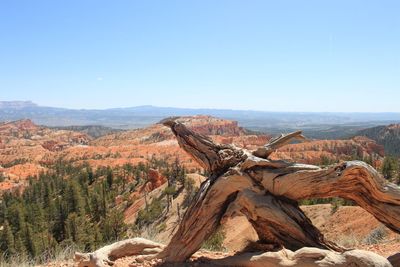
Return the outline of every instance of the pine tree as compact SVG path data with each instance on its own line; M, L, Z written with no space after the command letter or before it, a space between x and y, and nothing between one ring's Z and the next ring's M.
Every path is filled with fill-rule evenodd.
M6 218L11 226L13 230L13 232L17 232L25 229L25 224L24 207L21 203L13 202L7 209L7 216Z
M94 250L100 247L100 246L103 242L103 237L100 231L98 226L96 224L94 227L93 234L94 232L93 237L93 245L92 250Z
M59 242L63 241L66 237L66 222L68 215L67 209L64 204L60 199L56 199L56 212L54 224L52 226L52 232L55 239Z
M15 234L15 236L14 245L15 243L15 250L18 255L23 256L27 255L27 250L25 245L23 241L24 240L23 235L24 237L24 233L21 231Z
M113 185L113 181L114 179L112 170L109 167L107 170L106 182L107 181L108 188L111 189L112 185Z
M399 170L399 164L397 159L393 157L389 156L386 156L384 159L382 166L382 173L386 179L391 180L392 180L397 177L397 173Z
M102 187L101 202L101 206L102 216L105 217L107 213L107 193L105 184L103 182Z
M116 209L113 209L107 216L104 220L103 223L103 235L105 239L105 240L109 241L113 240L117 240L124 236L125 233L127 229L126 223L125 225L124 220L124 216L122 212Z
M73 166L60 161L55 164L54 172L41 174L36 178L32 178L22 194L10 192L3 194L0 209L0 223L3 227L3 231L0 231L0 252L5 252L9 255L14 254L23 255L34 257L41 254L44 250L54 251L63 244L74 243L86 250L93 250L103 245L104 242L119 239L125 235L127 229L122 211L115 208L110 210L111 204L121 188L117 181L117 176L113 177L116 172L110 168L98 168L94 174L89 165ZM138 174L143 176L149 168L149 164L142 164L141 168L126 165L125 170L127 175ZM154 159L152 164L164 166L162 162ZM106 177L102 180L96 180L96 177ZM89 184L89 180L93 180L93 184Z
M5 221L4 225L3 226L3 230L0 238L0 248L3 253L4 251L6 255L11 255L15 254L15 249L14 236L8 221Z
M28 224L26 225L25 238L25 245L30 256L34 257L38 255L38 248L36 242L36 241L32 227L30 224Z
M74 212L80 214L82 214L84 210L84 203L81 192L79 186L79 185L76 181L72 180L68 183L68 184L65 196L64 195L65 202L67 205L68 209L68 213L70 213Z
M94 222L99 222L104 213L102 212L101 205L101 199L100 195L96 192L93 192L91 195L90 200L91 214Z
M7 215L7 207L5 201L0 201L0 224L2 224L6 221Z
M84 223L80 217L75 213L71 213L68 217L66 223L67 233L66 238L70 239L77 244L81 244L81 242L83 239L83 231Z
M86 169L87 170L88 178L88 183L91 185L95 180L94 174L92 169L89 165Z

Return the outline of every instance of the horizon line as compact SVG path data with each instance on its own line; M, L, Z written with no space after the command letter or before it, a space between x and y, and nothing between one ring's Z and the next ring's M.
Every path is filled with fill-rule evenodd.
M30 103L37 107L50 108L54 108L72 110L85 111L98 110L103 111L119 109L123 109L142 108L146 107L159 108L170 109L195 110L204 110L227 111L249 112L272 113L321 113L344 114L400 114L400 111L280 111L268 110L246 109L223 108L207 107L185 107L163 106L159 106L150 104L146 104L134 106L130 106L98 108L90 108L64 107L38 104L38 103L31 100L0 100L0 103L5 102L11 103L16 102L21 102Z

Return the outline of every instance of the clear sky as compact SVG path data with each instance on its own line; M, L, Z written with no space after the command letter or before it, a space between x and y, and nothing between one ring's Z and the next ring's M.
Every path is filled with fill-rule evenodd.
M191 0L174 1L72 0L25 0L1 0L0 5L0 100L31 100L42 105L76 108L102 108L144 105L245 109L277 111L400 111L400 1L334 0L277 1Z

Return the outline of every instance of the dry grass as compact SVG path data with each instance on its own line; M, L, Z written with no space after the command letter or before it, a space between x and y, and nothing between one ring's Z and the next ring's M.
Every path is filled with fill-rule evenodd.
M385 227L383 225L374 229L364 238L360 237L353 233L348 234L340 236L334 241L338 244L345 247L349 248L353 248L358 247L361 245L371 245L378 244L384 241L387 236L387 232Z
M5 254L1 255L0 260L0 267L16 267L16 266L20 267L37 266L73 266L72 261L75 251L80 250L75 246L67 246L63 248L56 251L50 252L46 252L34 259L31 258L24 254L19 254L7 257Z
M344 235L338 237L335 241L337 244L347 248L353 248L359 246L362 242L362 241L358 236L353 233L348 234Z
M0 267L15 267L13 266L23 267L34 266L35 264L35 262L31 259L30 259L25 255L15 255L8 257L7 261L6 259L6 255L2 255L2 256L0 260Z

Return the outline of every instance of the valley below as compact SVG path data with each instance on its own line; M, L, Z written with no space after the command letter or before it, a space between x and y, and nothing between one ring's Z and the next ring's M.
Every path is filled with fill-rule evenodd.
M176 230L188 205L208 173L181 148L170 129L159 123L144 128L129 130L117 130L95 127L88 131L83 127L60 127L52 128L38 125L28 119L0 123L0 191L2 195L0 215L2 234L0 249L4 254L4 262L16 263L15 255L22 255L26 262L35 258L35 264L43 266L75 266L70 253L60 257L60 252L72 247L78 251L91 251L116 240L138 236L166 244ZM400 236L384 226L365 210L342 198L303 200L301 208L326 238L346 247L368 250L387 257L398 252L400 248ZM364 135L341 139L310 139L285 145L272 153L270 159L281 160L324 166L348 160L361 160L382 171L387 164L384 145ZM266 144L275 134L255 132L242 127L235 121L200 115L179 117L178 121L194 131L207 136L217 143L234 145L251 151ZM204 258L222 258L249 247L258 240L257 234L245 217L237 216L223 222L220 231L204 244L202 249L190 258L194 264ZM140 262L130 265L136 257L128 257L116 261L114 266L153 266L157 261ZM390 181L398 183L398 170L394 167L385 173ZM53 256L44 259L44 254Z

